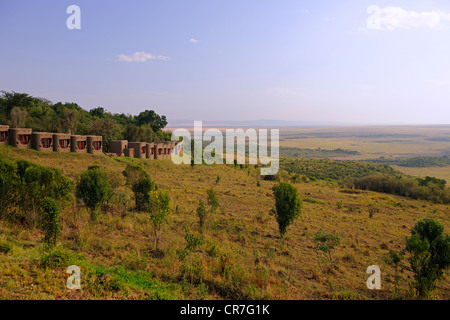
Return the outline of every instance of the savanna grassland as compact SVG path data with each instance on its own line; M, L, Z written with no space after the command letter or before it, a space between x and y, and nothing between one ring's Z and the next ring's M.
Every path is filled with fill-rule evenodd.
M397 165L388 161L394 160L422 157L450 157L450 125L436 125L434 126L386 126L346 127L280 128L280 154L292 157L297 153L297 157L304 158L324 158L340 160L388 160L383 163L390 164L396 169L406 174L420 177L431 176L450 181L450 165L437 165L432 163L415 165Z
M405 238L420 218L435 218L443 224L447 233L450 229L450 206L368 191L351 190L335 181L325 180L300 179L294 183L302 200L302 214L288 230L285 238L280 240L277 222L270 212L274 205L272 186L277 182L261 179L257 168L250 166L218 165L175 165L169 160L155 160L120 158L111 158L103 155L43 153L32 150L19 150L9 147L0 147L0 157L10 159L25 159L41 165L59 168L65 176L75 181L92 165L97 165L107 172L114 191L108 205L103 205L98 220L92 223L86 206L73 198L62 210L60 238L56 249L48 249L42 244L43 233L40 229L24 226L7 219L0 220L0 298L5 299L413 299L417 298L410 286L413 274L406 270L400 274L399 291L394 293L394 270L383 261L391 248L399 251L405 247ZM169 192L173 210L163 228L162 250L155 252L152 226L147 213L136 211L132 192L122 173L129 163L141 165L160 189ZM186 248L186 231L200 238L196 210L200 200L206 201L206 191L211 188L216 191L219 209L208 217L200 244L183 262L179 257L179 251ZM328 257L314 249L314 235L321 229L341 236L341 245L332 252L334 264L328 261ZM371 265L379 265L382 273L382 290L368 290L366 268ZM67 290L65 285L67 277L66 270L69 265L78 265L81 269L81 290ZM324 139L283 139L281 145L310 148L327 147ZM448 299L450 295L448 270L431 296L435 299ZM351 146L357 142L349 138L328 149L340 148L368 152L372 146ZM426 147L428 152L438 151L438 144Z

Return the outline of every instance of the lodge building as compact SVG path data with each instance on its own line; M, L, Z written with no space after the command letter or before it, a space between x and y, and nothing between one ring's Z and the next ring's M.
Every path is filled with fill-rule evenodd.
M103 143L102 136L94 136L74 135L62 133L34 132L29 128L11 128L7 125L0 125L0 145L9 145L23 149L34 149L38 151L68 152L98 154L103 154ZM126 140L111 140L109 147L109 153L119 157L124 156L134 158L159 159L170 159L172 153L179 155L182 151L182 142L166 141L148 143L144 142L129 142Z

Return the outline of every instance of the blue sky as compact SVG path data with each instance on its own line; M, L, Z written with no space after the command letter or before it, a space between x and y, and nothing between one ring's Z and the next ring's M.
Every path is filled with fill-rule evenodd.
M101 105L109 111L136 114L145 109L151 109L172 119L219 120L256 120L261 119L366 123L429 123L450 123L450 1L364 1L283 1L229 0L137 1L47 1L1 0L0 5L0 90L24 92L54 101L76 102L87 110ZM66 8L77 4L81 10L81 30L68 30ZM370 5L378 5L379 15L375 25L367 25L367 21L374 14L366 12Z

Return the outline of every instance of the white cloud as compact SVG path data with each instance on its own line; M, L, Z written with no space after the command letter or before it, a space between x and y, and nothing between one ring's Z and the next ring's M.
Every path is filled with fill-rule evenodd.
M443 11L426 11L422 12L408 11L400 7L390 7L380 8L376 6L370 6L367 11L371 15L367 20L367 29L374 30L386 30L407 29L419 28L442 29L449 26L450 18L450 14Z
M193 38L190 38L189 42L195 44L199 43L201 41Z
M148 60L156 60L167 61L171 59L170 57L166 56L156 56L149 53L141 52L135 52L135 53L131 55L121 54L118 55L118 59L119 61L128 62L145 62Z

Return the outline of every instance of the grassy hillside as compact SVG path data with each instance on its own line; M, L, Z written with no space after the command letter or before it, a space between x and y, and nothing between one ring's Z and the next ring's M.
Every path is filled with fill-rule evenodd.
M409 286L411 274L407 271L401 274L400 294L393 296L393 270L382 261L390 249L401 250L411 228L421 217L439 218L448 234L450 227L450 207L371 192L344 190L332 182L321 181L295 184L303 201L303 215L289 228L285 241L279 240L276 219L268 213L274 205L272 187L274 182L261 180L256 169L221 165L176 166L169 160L148 160L121 158L109 158L105 156L48 153L0 147L0 157L29 160L42 165L55 167L74 180L92 164L105 168L116 188L110 202L104 206L97 222L90 223L88 210L75 200L62 212L62 233L59 246L55 250L47 251L42 245L43 234L40 230L27 228L4 220L0 220L0 299L294 299L409 299L415 297ZM133 195L121 173L129 163L141 164L161 189L169 192L174 209L164 227L162 252L154 252L152 226L146 213L134 212ZM206 190L212 187L216 191L220 206L217 212L209 218L202 245L184 263L185 277L182 276L183 265L176 252L186 246L185 229L198 234L196 210L199 199L206 200ZM340 235L342 244L333 254L337 260L336 267L332 267L314 249L313 236L320 229ZM82 274L81 289L69 291L65 287L67 267L73 264L80 266ZM368 291L366 268L371 265L379 265L382 273L382 290ZM448 299L450 295L449 273L433 293L435 299Z

